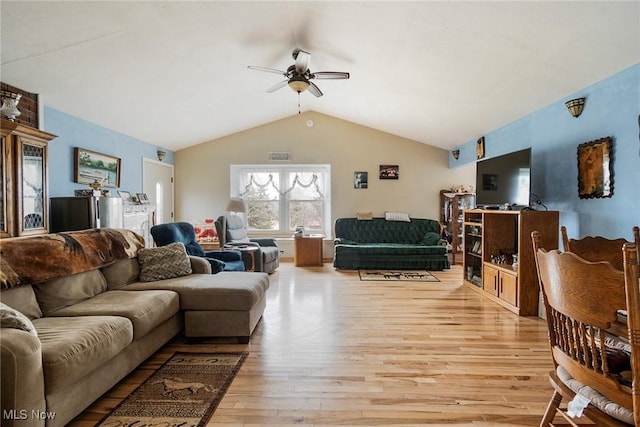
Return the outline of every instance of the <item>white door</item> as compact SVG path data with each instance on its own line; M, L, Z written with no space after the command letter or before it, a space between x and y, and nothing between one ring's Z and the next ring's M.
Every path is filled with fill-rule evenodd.
M146 158L143 161L143 190L148 196L150 203L156 207L155 216L153 219L153 225L158 224L172 222L174 221L174 169L173 165Z

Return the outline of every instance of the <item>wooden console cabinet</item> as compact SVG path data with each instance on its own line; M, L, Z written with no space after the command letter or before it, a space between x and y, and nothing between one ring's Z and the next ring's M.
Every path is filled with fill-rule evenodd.
M524 316L538 316L539 287L531 236L531 231L540 231L545 249L557 249L559 236L559 212L526 210L521 211L464 210L464 284L517 314ZM516 268L512 265L513 254L517 254L518 264Z
M48 165L48 155L47 144L56 136L37 129L10 121L2 119L1 124L0 157L0 173L2 177L2 185L0 189L0 238L49 233Z

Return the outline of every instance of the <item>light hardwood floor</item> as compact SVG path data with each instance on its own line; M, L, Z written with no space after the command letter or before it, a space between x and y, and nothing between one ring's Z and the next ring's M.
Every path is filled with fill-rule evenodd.
M284 262L271 279L266 312L247 346L213 339L197 344L186 344L180 337L167 345L75 420L73 426L91 426L125 397L175 351L249 351L250 355L210 421L208 426L414 426L418 425L537 426L552 392L546 376L552 365L547 339L546 324L540 318L520 318L461 285L462 269L459 265L445 272L433 272L442 282L360 282L357 272L336 272L328 262L322 267L297 267Z

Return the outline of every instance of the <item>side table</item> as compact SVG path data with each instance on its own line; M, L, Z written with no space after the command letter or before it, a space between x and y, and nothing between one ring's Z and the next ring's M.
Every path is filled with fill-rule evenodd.
M260 247L256 246L234 246L230 247L227 247L227 249L240 251L242 253L242 257L245 264L245 270L250 272L256 271L256 257L260 251Z
M311 235L309 236L296 236L294 239L294 266L322 266L323 262L322 258L323 252L323 235Z

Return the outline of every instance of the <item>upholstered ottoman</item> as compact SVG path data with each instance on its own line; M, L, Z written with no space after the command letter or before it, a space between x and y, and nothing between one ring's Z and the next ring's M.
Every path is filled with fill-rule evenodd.
M266 293L269 286L269 279L268 274L259 272L221 272L217 274L194 274L189 276L189 280L184 280L180 277L152 282L140 282L125 286L119 289L126 290L163 289L172 290L179 294L180 308L184 312L185 324L185 335L190 338L201 337L237 337L241 343L247 343L266 307Z

